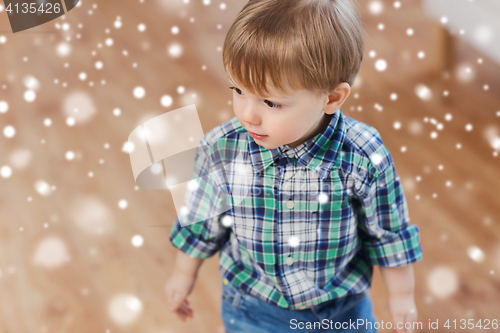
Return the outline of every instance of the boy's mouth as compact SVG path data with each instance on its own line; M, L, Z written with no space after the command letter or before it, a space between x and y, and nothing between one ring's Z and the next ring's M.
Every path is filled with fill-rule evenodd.
M267 135L261 135L248 131L249 135L255 139L259 139L259 140L263 139L267 137Z

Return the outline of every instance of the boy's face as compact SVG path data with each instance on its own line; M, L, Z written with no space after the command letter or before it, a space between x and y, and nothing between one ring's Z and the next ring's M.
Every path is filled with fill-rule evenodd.
M350 92L350 86L346 83L342 83L336 91L338 93L320 95L308 90L301 90L295 91L290 95L284 95L272 86L268 86L269 96L258 96L250 93L242 87L235 84L232 85L233 93L233 107L235 115L242 126L248 131L265 136L264 138L253 137L256 143L268 149L273 149L286 144L293 148L313 138L327 127L331 118L327 115L332 115L346 99Z

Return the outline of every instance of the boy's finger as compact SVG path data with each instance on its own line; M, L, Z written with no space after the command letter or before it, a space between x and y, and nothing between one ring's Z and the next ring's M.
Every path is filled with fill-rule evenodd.
M178 310L176 313L179 318L184 321L185 321L185 316L184 314L179 312Z
M186 304L185 303L181 305L179 309L183 311L187 314L188 314L192 313L192 309Z
M179 309L177 312L178 316L184 321L186 320L186 318L188 315L185 311L180 308Z
M191 308L186 308L185 311L187 315L192 316L193 311L192 310Z
M185 304L184 304L179 308L183 308L181 309L188 315L192 315L193 310L191 309L189 305Z
M186 312L184 308L180 307L179 307L176 312L181 315L184 316L186 315Z
M173 294L170 304L170 308L171 310L175 310L179 308L182 304L183 303L183 299L181 295L180 295L178 291L175 291Z
M183 311L186 312L188 308L185 304L181 304L178 309L179 311Z

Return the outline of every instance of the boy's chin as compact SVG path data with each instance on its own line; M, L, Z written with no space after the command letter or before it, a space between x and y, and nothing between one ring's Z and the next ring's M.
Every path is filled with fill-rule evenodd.
M263 141L258 140L254 140L256 144L260 146L270 150L275 149L286 144L282 143L283 144L275 143L271 143Z
M275 144L274 144L266 142L258 142L256 141L257 144L265 148L270 150L273 149L277 148L281 145Z

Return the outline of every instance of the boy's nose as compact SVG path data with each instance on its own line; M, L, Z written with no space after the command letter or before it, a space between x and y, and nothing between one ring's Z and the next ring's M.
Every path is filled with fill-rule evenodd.
M252 126L259 126L261 122L260 116L257 111L256 113L256 108L251 106L252 105L247 105L243 111L242 119L247 123Z

